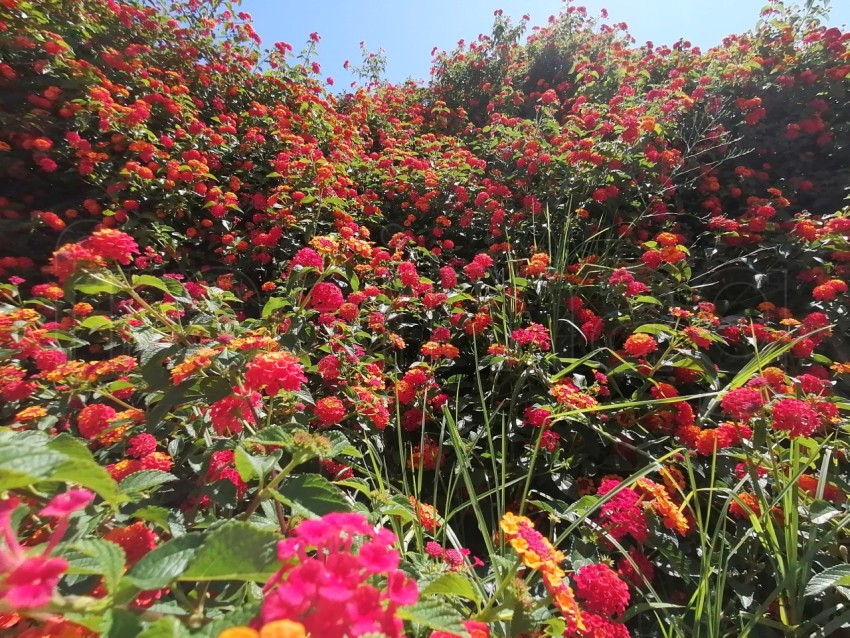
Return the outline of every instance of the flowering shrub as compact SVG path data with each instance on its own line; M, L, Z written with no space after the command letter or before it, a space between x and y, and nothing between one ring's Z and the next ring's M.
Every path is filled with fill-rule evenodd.
M325 636L812 636L847 630L847 542L848 278L850 211L845 204L850 143L850 34L825 26L818 2L798 9L771 2L754 28L706 52L687 44L637 46L624 29L571 4L523 40L525 25L497 13L492 34L437 55L428 85L373 83L335 95L319 77L315 33L299 57L286 42L262 49L248 15L220 0L38 2L2 0L0 4L0 224L0 583L0 628L11 636L294 638Z

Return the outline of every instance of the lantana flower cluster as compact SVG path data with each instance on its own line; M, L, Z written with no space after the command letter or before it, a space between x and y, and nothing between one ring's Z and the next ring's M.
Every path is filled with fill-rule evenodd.
M330 638L349 638L375 633L382 633L391 638L400 638L403 630L402 622L395 614L399 607L414 604L418 598L417 584L399 569L400 556L395 547L396 538L391 531L374 528L363 515L351 513L332 513L319 519L304 521L295 529L291 537L278 542L278 558L284 564L264 587L264 599L259 617L254 626L260 636L273 635L268 628L285 621L300 624L309 635Z

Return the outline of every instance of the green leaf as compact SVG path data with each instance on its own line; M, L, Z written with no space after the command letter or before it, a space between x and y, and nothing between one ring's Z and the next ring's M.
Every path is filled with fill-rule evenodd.
M87 295L93 295L101 293L112 294L118 293L121 289L117 284L106 282L94 281L76 283L73 287L75 290Z
M133 275L131 282L134 288L145 286L156 288L176 298L182 297L186 297L186 289L177 281L170 278L159 278L149 275Z
M66 456L43 448L28 451L26 455L21 455L21 448L16 446L11 448L5 447L0 447L0 492L27 486L49 477L64 462L68 460Z
M88 317L81 322L80 323L80 327L84 328L90 331L96 331L106 327L111 327L114 322L104 315L94 315Z
M151 590L164 587L180 577L195 557L203 543L203 535L197 532L193 532L169 541L147 554L132 568L127 577L134 585L143 590Z
M283 482L273 496L290 507L294 513L310 518L319 517L329 513L350 511L348 504L341 492L323 476L316 474L303 474L289 477Z
M244 581L266 581L278 567L276 555L276 546L280 536L273 531L258 528L244 521L229 521L211 533L207 538L184 573L180 576L180 580L205 581L237 580Z
M643 295L639 295L631 299L636 303L646 303L656 305L664 305L661 301L656 298L652 296Z
M103 638L135 638L141 629L141 624L137 615L129 611L118 609L111 609L106 612L105 620L108 624L108 629L102 634Z
M123 479L119 485L119 489L126 494L135 494L140 493L170 482L178 480L176 476L170 473L158 470L144 470L130 475Z
M168 508L150 505L141 508L133 512L133 517L145 521L151 522L165 530L169 530L169 516L171 512Z
M850 565L846 564L831 567L820 573L812 577L806 587L804 595L808 597L817 595L834 586L850 584Z
M668 326L661 324L644 324L634 330L634 333L644 333L654 335L662 334L675 335L675 331Z
M278 445L286 447L292 445L292 436L295 430L282 426L272 426L262 430L255 435L248 439L248 442L263 445Z
M118 544L102 539L86 539L73 544L71 548L92 559L97 567L97 571L86 571L79 569L74 569L72 565L69 571L73 573L98 574L103 576L105 585L108 592L113 593L123 574L126 558L124 550Z
M253 602L236 608L211 622L192 635L201 638L217 638L226 629L239 626L247 626L259 613L261 602Z
M172 616L165 616L155 621L140 633L137 638L189 638L190 634L188 630L182 625L178 619Z
M468 578L457 572L448 572L441 575L422 590L421 595L450 595L457 596L478 603L483 601Z
M289 305L289 301L283 297L273 297L264 305L260 316L265 319L272 315L275 311L288 305Z
M9 490L47 481L56 482L70 482L94 491L113 504L119 503L122 499L113 480L106 470L97 463L85 445L69 435L64 433L52 438L40 432L17 432L0 438L0 490ZM26 454L21 454L22 449L28 450Z
M462 624L462 619L459 613L447 602L438 598L429 598L419 601L416 605L400 608L397 612L397 617L435 631L441 631L465 636L466 631Z
M125 500L119 492L116 483L109 473L96 461L87 446L77 439L65 433L47 439L46 447L53 451L59 452L67 456L67 460L51 475L50 480L62 481L76 484L94 491L111 504L118 504Z
M331 448L325 456L327 458L335 458L342 455L356 458L360 458L363 456L361 452L351 445L350 441L342 432L331 430L323 434L331 443Z
M252 456L239 445L234 452L234 460L236 469L241 479L246 482L259 475L260 471L256 466Z

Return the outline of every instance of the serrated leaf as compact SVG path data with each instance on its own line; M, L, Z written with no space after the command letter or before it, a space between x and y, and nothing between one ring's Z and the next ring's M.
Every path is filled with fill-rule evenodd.
M290 507L294 513L311 518L319 517L329 513L350 511L349 505L343 495L334 485L321 475L315 474L302 474L295 476L290 476L279 486L278 490L273 492L273 496Z
M438 598L429 598L419 601L416 605L399 608L396 614L398 618L411 622L434 631L441 631L465 636L466 631L462 623L462 616L447 602Z
M156 506L145 506L133 512L133 517L145 521L151 522L157 525L164 530L169 530L169 516L172 512L168 508Z
M248 580L259 581L267 580L278 567L276 548L280 536L273 531L258 528L244 521L229 521L209 534L188 567L179 579L194 581Z
M144 556L130 571L127 576L128 580L142 590L149 590L158 589L166 586L181 576L195 557L203 543L203 535L197 532L193 532L167 542Z
M808 583L805 590L805 596L815 596L834 586L850 584L850 565L846 564L831 567L811 578ZM844 582L846 578L848 581Z
M70 571L74 573L102 574L107 591L111 593L115 591L116 587L122 576L126 559L125 551L118 544L102 539L86 539L73 544L71 548L92 559L97 567L97 571L86 571L74 570L72 565Z
M280 426L274 426L263 429L255 435L247 440L251 443L255 443L261 445L279 445L285 447L291 445L293 430Z
M457 596L478 603L482 601L480 596L468 578L457 572L448 572L441 575L422 590L421 595L450 595Z
M326 455L326 458L334 458L338 456L350 456L356 458L362 458L362 453L351 445L350 441L342 432L336 431L329 431L323 434L331 443L331 448Z
M21 455L21 448L16 447L0 449L0 491L4 491L24 487L48 478L61 465L68 460L67 456L44 448L32 450L25 455Z
M126 494L137 494L162 485L166 483L178 480L178 477L170 473L158 470L145 470L131 474L123 479L119 485L119 489Z

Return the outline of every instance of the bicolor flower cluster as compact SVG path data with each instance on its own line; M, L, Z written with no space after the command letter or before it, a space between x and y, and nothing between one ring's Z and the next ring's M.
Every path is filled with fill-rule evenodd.
M576 601L562 565L565 559L564 555L552 546L548 540L536 530L530 519L509 512L504 515L499 524L505 539L519 556L523 565L540 573L547 590L552 597L554 606L558 609L568 623L569 627L577 631L584 630L583 615Z

